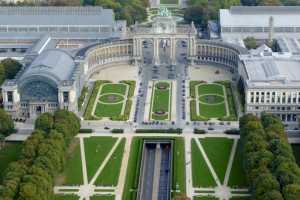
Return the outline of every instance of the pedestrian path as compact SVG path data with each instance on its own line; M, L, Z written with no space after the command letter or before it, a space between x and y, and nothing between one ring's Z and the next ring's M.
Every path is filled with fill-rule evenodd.
M82 170L83 184L78 186L54 186L54 193L60 195L77 195L80 200L90 200L90 197L95 196L107 196L107 195L111 196L115 196L115 200L121 200L122 193L124 186L128 160L129 156L129 151L131 143L131 137L126 138L125 145L122 161L122 166L120 172L120 176L118 181L118 185L116 187L112 186L96 186L95 183L97 179L109 161L124 137L117 137L117 140L102 162L99 166L93 177L88 182L87 169L85 147L84 142L84 138L86 138L86 135L78 135L80 143L80 150Z

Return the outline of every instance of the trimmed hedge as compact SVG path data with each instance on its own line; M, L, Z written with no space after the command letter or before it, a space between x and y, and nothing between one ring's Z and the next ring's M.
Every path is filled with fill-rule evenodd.
M169 129L136 129L135 133L176 133L180 134L182 133L182 129L179 128L175 129L171 128Z

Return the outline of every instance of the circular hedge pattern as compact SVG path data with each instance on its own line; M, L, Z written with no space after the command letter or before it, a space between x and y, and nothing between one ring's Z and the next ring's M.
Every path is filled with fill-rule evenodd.
M156 88L160 90L164 90L169 89L170 85L169 83L164 82L160 82L156 84Z
M116 103L120 102L124 100L124 97L122 95L116 94L106 94L102 95L99 99L101 102L106 103Z
M153 113L156 115L166 115L166 112L163 110L159 110Z
M203 103L210 104L216 104L223 103L224 101L224 97L222 96L217 95L213 95L209 94L210 95L203 95L199 97L199 101Z

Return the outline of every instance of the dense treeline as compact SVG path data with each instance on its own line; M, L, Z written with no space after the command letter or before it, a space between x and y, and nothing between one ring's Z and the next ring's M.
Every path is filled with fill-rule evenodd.
M101 6L105 8L109 8L113 9L115 13L116 19L122 19L127 21L127 24L133 24L137 21L138 22L144 21L147 18L146 7L148 7L148 0L95 0L93 5L96 5Z
M65 163L65 151L70 141L78 132L80 128L80 122L76 115L67 111L61 110L52 115L48 113L43 114L37 119L34 132L32 134L24 143L20 158L20 160L10 164L4 175L3 185L0 189L0 200L49 200L53 198L54 176L63 170Z
M190 23L192 20L197 25L202 27L206 27L208 20L214 20L218 19L219 8L220 9L224 8L228 8L231 6L236 5L240 5L240 0L225 0L227 1L221 0L190 0L189 2L188 0L189 6L185 11L184 14L184 18L186 22Z
M284 127L280 119L272 115L263 113L260 119L250 114L246 115L240 119L240 129L243 152L244 166L247 177L249 181L253 199L258 200L298 200L300 196L300 169L297 165L292 151L291 146L288 142L286 135L284 131Z
M300 1L298 0L241 0L242 5L249 6L281 6L279 5L286 6L293 6L300 5Z

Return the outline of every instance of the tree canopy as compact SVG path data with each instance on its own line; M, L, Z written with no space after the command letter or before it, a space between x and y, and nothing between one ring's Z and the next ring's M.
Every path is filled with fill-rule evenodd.
M259 200L272 199L277 200L288 199L293 200L299 198L300 180L300 169L297 165L290 145L288 142L286 135L284 131L284 127L280 119L270 114L263 113L260 119L250 114L243 116L240 120L240 129L245 172L250 183L253 199Z
M11 134L12 132L13 134L14 128L14 123L11 117L7 112L2 109L0 109L0 133L4 135L5 136L7 136Z

